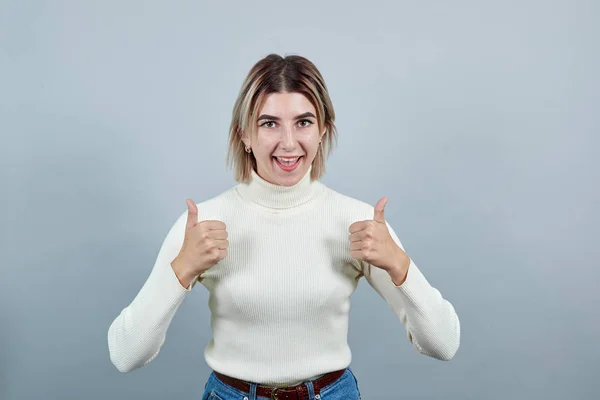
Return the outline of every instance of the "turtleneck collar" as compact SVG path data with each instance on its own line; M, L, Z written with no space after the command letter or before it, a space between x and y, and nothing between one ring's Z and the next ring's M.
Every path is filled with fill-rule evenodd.
M311 181L312 165L301 180L293 186L284 186L273 184L263 179L253 170L252 173L252 180L248 183L242 183L238 185L238 193L246 199L265 207L275 209L286 209L296 207L307 203L317 197L322 191L323 185L318 181Z

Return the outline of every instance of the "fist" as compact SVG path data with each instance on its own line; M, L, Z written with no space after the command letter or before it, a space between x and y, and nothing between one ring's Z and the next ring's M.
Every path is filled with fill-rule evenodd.
M188 209L188 213L183 244L180 252L172 264L180 266L178 268L184 276L190 277L194 277L199 275L216 264L227 256L228 242L228 236L225 223L214 220L198 221L198 210L196 204L190 199L186 199Z
M384 214L384 210L388 200L387 198L382 198L377 203L374 209L374 218L371 220L359 221L352 224L349 228L350 234L349 238L350 244L351 256L355 259L363 261L389 272L395 269L396 265L400 261L404 260L405 253L394 241L387 227Z

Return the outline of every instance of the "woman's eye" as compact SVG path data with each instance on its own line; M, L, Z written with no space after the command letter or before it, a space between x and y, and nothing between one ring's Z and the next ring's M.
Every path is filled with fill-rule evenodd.
M273 127L274 127L275 121L267 121L262 124L261 125L261 126L265 126L270 128ZM273 124L274 125L269 125L269 124Z
M262 127L273 128L276 126L276 122L274 121L264 121L260 126ZM313 124L313 122L309 120L301 120L297 123L301 126L299 127L307 127Z

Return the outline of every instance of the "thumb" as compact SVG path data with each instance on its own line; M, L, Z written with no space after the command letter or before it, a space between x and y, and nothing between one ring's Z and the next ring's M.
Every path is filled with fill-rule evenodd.
M190 199L186 199L186 203L188 207L188 213L186 226L186 230L191 228L197 225L198 221L198 210L196 204Z
M384 213L384 209L387 203L388 199L388 198L384 197L379 200L375 206L374 213L374 220L378 222L384 223L385 221Z

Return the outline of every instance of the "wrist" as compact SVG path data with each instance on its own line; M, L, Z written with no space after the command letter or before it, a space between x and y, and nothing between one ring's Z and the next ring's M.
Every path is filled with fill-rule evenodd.
M192 273L189 268L186 268L184 263L176 257L171 263L171 266L176 276L180 283L184 288L188 288L195 277L195 274Z
M405 254L397 258L397 262L392 269L388 270L388 274L389 274L393 282L397 287L404 283L407 277L409 268L411 261L410 257Z

